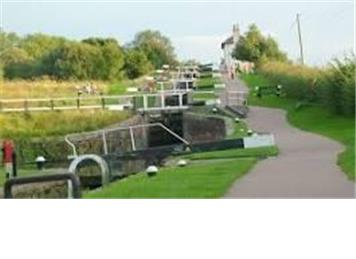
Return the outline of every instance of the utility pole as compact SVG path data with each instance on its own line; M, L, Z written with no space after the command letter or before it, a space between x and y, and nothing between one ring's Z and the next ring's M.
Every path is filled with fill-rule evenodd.
M300 15L301 14L297 13L296 18L297 22L298 34L300 50L300 61L303 66L304 64L304 57L303 48L301 32L300 19Z

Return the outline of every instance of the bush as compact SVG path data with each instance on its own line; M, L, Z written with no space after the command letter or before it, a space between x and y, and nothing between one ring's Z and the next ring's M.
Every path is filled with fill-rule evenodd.
M355 61L351 58L346 58L343 60L335 60L334 63L322 69L299 65L279 62L271 62L261 65L259 72L274 84L281 84L283 87L283 92L287 98L297 99L299 101L307 102L313 104L319 104L324 106L334 113L342 115L355 115Z
M351 115L355 114L355 76L356 66L355 61L350 58L346 58L343 61L335 60L333 65L324 73L323 80L323 95L324 104L333 112L339 114Z

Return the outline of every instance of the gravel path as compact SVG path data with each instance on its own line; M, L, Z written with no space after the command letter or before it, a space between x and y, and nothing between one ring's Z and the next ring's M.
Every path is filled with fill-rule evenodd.
M257 107L250 107L250 112L246 121L250 127L257 131L264 132L272 132L275 136L276 142L280 150L279 156L275 158L269 158L261 161L244 177L235 182L225 196L227 198L351 198L355 197L355 186L353 182L349 181L341 170L336 164L337 154L343 150L343 146L337 142L322 136L316 134L305 132L293 127L287 122L285 110ZM239 90L246 90L246 87L238 80L231 81L224 79L231 89L232 86Z

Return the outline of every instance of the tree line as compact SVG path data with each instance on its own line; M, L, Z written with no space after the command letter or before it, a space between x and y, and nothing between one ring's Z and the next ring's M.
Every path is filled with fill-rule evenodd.
M163 35L158 31L146 30L136 34L132 42L123 46L114 38L89 38L79 41L71 40L64 37L53 36L40 33L31 34L22 37L14 33L9 32L0 31L0 77L8 79L32 79L47 76L57 80L119 80L125 78L133 79L145 74L154 69L161 68L163 64L173 65L177 63L173 47L169 38Z

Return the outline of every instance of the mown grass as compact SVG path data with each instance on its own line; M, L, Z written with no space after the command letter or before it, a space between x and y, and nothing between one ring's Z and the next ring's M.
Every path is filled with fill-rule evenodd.
M138 174L117 182L113 183L101 190L87 193L83 196L86 198L215 198L223 196L231 184L239 177L245 174L255 164L256 158L246 158L244 159L235 159L228 161L217 161L213 163L208 163L204 162L196 164L191 164L184 168L178 167L165 168L161 169L156 177L149 178L143 173Z
M154 177L147 177L145 173L141 173L113 183L102 189L83 194L85 198L217 198L223 196L234 181L248 172L258 160L257 157L263 157L276 154L276 149L272 147L266 148L246 149L236 150L238 149L219 151L191 154L181 157L189 160L187 167L179 167L173 166L160 169L158 175Z
M216 77L201 77L203 78L199 78L197 82L197 89L200 90L209 90L214 89L214 85L220 83L221 81L221 79Z
M193 94L193 98L196 99L200 100L198 99L205 100L214 99L216 98L215 93L208 93L202 92L204 93L199 93L199 91L195 91Z
M250 105L262 106L285 109L288 113L287 114L288 121L294 126L304 130L317 133L333 139L340 142L345 145L345 151L339 154L338 159L338 163L342 169L347 175L349 179L355 179L355 119L350 117L346 117L330 113L324 108L319 105L318 106L306 105L300 105L299 101L295 99L280 98L272 95L264 96L259 98L250 93L249 100ZM242 78L250 87L252 92L254 86L266 84L270 84L270 81L266 78L257 74L250 74L248 75L243 75Z
M274 156L278 155L278 148L275 146L270 146L266 147L253 148L239 149L232 149L219 151L215 151L199 153L194 153L182 156L184 158L192 160L199 160L220 159L233 158L254 157L261 157Z
M241 121L237 123L235 121L234 126L234 130L232 135L228 136L228 138L239 138L247 136L247 132L249 128L245 122L241 120Z

